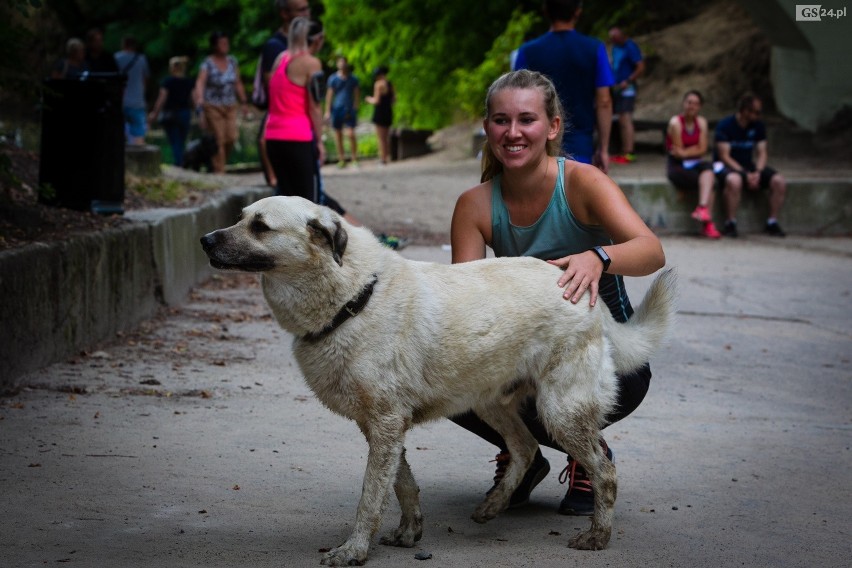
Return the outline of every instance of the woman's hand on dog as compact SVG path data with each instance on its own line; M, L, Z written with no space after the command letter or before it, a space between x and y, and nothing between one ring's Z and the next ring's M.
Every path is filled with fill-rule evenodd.
M563 274L556 283L560 288L564 288L563 297L575 304L579 302L583 294L588 290L590 294L590 306L594 306L597 302L599 280L604 270L600 259L593 251L587 251L580 254L571 255L555 260L548 260L547 262L564 270Z

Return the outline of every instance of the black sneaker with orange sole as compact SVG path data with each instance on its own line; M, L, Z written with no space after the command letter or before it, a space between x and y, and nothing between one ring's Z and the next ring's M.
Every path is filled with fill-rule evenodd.
M515 490L510 499L509 509L517 508L525 505L529 502L529 498L532 491L546 476L550 470L550 466L548 460L544 458L539 448L536 453L532 463L517 489ZM495 457L497 464L494 479L494 485L488 490L487 494L490 494L504 477L506 469L511 461L511 455L507 452L502 452Z
M558 512L563 515L578 516L590 516L594 514L594 494L591 480L588 476L586 470L575 460L568 455L568 464L560 474L559 480L561 484L568 481L569 488L559 507ZM613 454L610 448L601 440L607 459L614 461Z

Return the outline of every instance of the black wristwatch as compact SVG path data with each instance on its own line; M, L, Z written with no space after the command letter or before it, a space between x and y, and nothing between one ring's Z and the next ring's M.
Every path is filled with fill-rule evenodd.
M590 250L595 253L599 257L603 264L603 271L606 272L611 264L611 260L610 258L601 246L597 246Z

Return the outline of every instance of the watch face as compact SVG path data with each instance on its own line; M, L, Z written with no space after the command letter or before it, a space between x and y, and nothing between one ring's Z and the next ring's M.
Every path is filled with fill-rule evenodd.
M610 264L611 260L607 254L602 247L598 246L593 249L599 257L603 263L604 267L604 270L607 270Z

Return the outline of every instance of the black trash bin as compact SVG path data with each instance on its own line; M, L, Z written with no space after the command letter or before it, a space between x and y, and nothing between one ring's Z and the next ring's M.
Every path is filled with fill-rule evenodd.
M40 192L40 201L51 205L106 214L123 213L125 164L124 159L125 144L122 99L126 76L118 73L89 73L78 78L68 79L48 79L44 82L39 180L44 189Z

